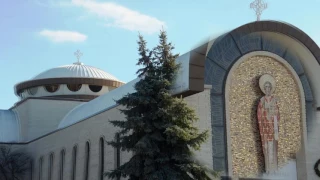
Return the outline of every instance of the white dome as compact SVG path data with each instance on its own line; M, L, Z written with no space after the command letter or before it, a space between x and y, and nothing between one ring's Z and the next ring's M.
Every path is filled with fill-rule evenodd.
M32 80L44 79L53 78L88 78L105 79L117 81L121 82L117 79L117 78L110 74L100 69L91 66L85 65L82 63L75 63L70 65L66 65L50 69L41 73L33 78Z

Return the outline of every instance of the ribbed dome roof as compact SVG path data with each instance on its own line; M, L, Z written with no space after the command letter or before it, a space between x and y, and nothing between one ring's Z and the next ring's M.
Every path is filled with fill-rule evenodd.
M107 79L116 81L120 81L117 78L110 74L100 69L91 66L85 65L82 63L75 63L70 65L66 65L50 69L41 73L33 78L32 80L44 79L53 78L71 78L75 77L80 78L88 78Z

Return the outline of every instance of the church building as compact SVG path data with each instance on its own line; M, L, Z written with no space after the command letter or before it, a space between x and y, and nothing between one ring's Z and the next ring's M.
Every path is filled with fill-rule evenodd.
M310 37L295 26L283 22L273 21L256 21L241 26L206 42L179 57L176 61L182 65L171 91L172 95L182 96L189 106L194 109L199 119L197 125L202 131L207 129L211 132L208 140L195 155L199 160L215 171L219 171L222 179L266 179L311 180L320 179L319 163L320 155L319 121L320 99L320 49ZM120 107L114 101L134 91L134 85L139 79L125 83L103 70L76 61L76 63L46 70L32 78L16 84L13 91L20 99L9 110L0 110L0 145L9 145L13 148L22 150L31 156L30 169L23 179L29 180L107 180L102 174L119 166L130 158L130 154L109 146L106 141L117 139L117 129L108 121L125 119L124 115L119 112Z

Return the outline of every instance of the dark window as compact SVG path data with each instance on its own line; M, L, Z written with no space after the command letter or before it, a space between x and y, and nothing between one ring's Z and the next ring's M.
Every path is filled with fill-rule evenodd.
M54 156L52 152L49 157L49 164L48 179L51 180L52 178L53 166Z
M55 84L56 85L49 85L45 86L46 91L52 93L56 92L59 88L59 85Z
M116 150L116 167L119 168L120 166L120 147L117 147ZM118 145L120 142L120 134L118 133L116 133L116 141ZM117 180L120 180L120 176L119 177L118 175Z
M33 176L34 166L32 159L30 162L30 180L33 180Z
M104 168L104 138L101 137L100 139L99 146L100 146L99 151L99 180L103 180Z
M67 86L69 90L75 92L80 90L82 86L82 84L68 84Z
M24 94L25 90L22 90L19 95L22 100L25 96Z
M42 177L42 166L43 162L43 158L42 156L39 160L39 180L40 180L44 179Z
M93 92L97 92L101 91L102 87L103 86L93 85L89 85L89 89Z
M89 175L89 171L90 155L90 146L89 142L86 142L85 153L86 153L85 156L85 180L88 180Z
M34 87L32 88L31 88L27 90L30 96L31 95L35 95L37 93L38 89L38 87Z
M116 149L116 166L117 168L120 167L120 149L118 146ZM120 143L120 136L117 132L116 137L116 142L119 143Z
M61 150L60 155L60 159L61 157L60 162L60 180L63 180L64 172L65 157L65 150Z
M72 172L71 177L72 175L72 180L75 180L76 174L76 170L77 156L77 146L75 146L73 147L72 162Z

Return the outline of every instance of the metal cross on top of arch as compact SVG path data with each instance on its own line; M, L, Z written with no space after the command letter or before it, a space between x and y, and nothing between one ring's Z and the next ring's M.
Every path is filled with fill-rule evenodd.
M83 54L84 53L82 53L78 50L73 54L76 56L77 60L77 64L81 64L80 61L80 59Z
M255 13L256 11L257 21L261 20L260 19L261 15L263 11L263 10L267 9L268 6L267 3L264 3L263 0L256 0L250 4L250 8L253 9L254 9Z

